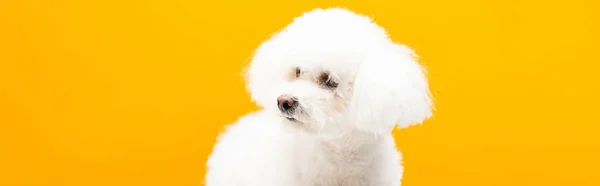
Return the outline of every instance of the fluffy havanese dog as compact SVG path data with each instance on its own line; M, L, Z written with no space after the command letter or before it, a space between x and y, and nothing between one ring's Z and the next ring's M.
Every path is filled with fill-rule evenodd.
M426 77L412 50L391 40L384 29L376 24L368 17L340 8L314 10L303 14L259 46L246 70L247 88L252 98L262 109L257 112L245 115L220 135L208 161L205 182L206 186L400 186L403 171L401 158L391 133L394 127L404 127L420 123L432 115L433 107Z

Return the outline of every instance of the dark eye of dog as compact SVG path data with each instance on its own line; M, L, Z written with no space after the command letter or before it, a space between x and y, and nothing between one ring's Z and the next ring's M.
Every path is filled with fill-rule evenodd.
M329 88L333 89L338 87L338 83L336 82L330 77L329 73L323 73L322 75L321 73L320 79L319 81L324 85Z
M298 67L296 67L295 70L295 75L297 79L299 77L301 73L301 69Z
M337 88L338 84L338 83L332 80L327 80L325 83L326 86L330 88Z

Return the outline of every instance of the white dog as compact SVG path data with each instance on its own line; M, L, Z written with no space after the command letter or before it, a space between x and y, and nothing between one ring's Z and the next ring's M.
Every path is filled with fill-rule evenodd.
M226 132L221 135L207 163L208 170L205 181L206 186L399 186L403 171L400 154L397 150L391 132L395 126L404 127L421 122L432 115L432 104L426 78L412 51L406 47L396 44L388 38L387 33L369 18L338 8L328 9L316 9L297 18L283 30L274 35L257 49L246 73L247 87L253 100L264 109L243 117L236 123L228 127Z

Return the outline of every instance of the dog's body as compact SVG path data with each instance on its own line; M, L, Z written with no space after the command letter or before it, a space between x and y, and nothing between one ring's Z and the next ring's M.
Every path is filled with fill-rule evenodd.
M334 137L317 136L295 132L284 132L288 130L281 125L280 119L264 112L258 112L247 116L228 128L227 133L223 134L215 148L208 165L211 169L207 176L206 185L211 186L399 186L402 173L399 154L396 150L393 138L389 135L377 137L368 134L352 133Z
M246 75L252 99L265 109L241 118L238 122L228 127L226 132L220 136L207 164L208 170L205 181L207 186L399 186L402 175L401 157L390 134L394 126L404 127L412 124L419 123L431 115L431 103L426 79L411 50L392 42L384 31L369 19L346 10L336 9L317 9L295 19L293 23L261 45L254 57Z

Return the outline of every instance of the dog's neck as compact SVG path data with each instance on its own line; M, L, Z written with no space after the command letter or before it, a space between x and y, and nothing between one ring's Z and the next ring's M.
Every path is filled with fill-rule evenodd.
M317 135L305 134L303 138L314 142L316 146L326 153L332 153L340 155L359 155L363 156L368 155L360 152L374 152L372 148L377 148L377 146L381 144L384 136L360 131L349 131L347 132L341 133L334 135Z
M295 167L299 172L298 176L302 183L308 183L305 185L368 185L368 181L371 174L375 171L372 167L376 166L377 159L376 158L378 154L382 153L381 148L384 144L385 136L379 136L362 132L354 131L337 135L311 135L307 134L296 139L298 143L294 147Z
M313 137L319 141L332 143L347 144L372 144L377 142L381 137L380 135L359 131L353 130L355 131L348 131L333 135L317 135Z

